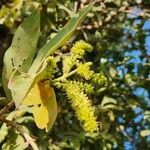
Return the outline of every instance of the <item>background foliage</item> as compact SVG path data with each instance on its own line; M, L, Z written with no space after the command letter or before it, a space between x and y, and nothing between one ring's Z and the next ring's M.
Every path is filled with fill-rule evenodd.
M59 112L56 123L50 132L46 133L46 132L37 128L34 123L33 118L22 111L18 111L17 115L13 113L14 108L7 114L7 118L14 120L22 125L25 130L37 138L38 147L42 150L51 149L51 150L68 149L119 149L149 149L150 139L149 133L150 123L150 99L149 94L150 76L149 72L150 68L149 58L150 52L150 22L148 13L150 9L148 5L150 2L147 0L122 1L124 0L103 0L96 3L92 10L74 35L67 44L57 51L56 54L64 54L69 51L74 42L81 39L86 41L94 46L94 52L86 54L85 61L93 61L92 69L96 72L103 72L108 80L108 84L102 86L95 84L95 93L90 95L92 102L96 109L100 131L100 135L89 135L84 132L75 116L73 111L64 93L56 89ZM11 1L0 0L0 73L2 69L3 55L10 44L16 29L23 19L32 13L36 9L41 9L41 38L39 42L39 48L43 45L44 42L48 40L46 37L50 35L48 38L52 38L79 9L89 2L85 0L78 1L70 0L35 0L15 0ZM1 122L0 135L0 146L3 149L17 149L19 150L25 148L24 139L17 131L7 127L6 125ZM1 96L0 107L3 108L7 102L4 99L5 95L1 83L0 96ZM56 76L61 76L61 59L57 56L59 68Z

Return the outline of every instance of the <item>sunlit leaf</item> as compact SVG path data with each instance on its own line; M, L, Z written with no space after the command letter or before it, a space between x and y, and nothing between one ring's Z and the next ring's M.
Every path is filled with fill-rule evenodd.
M57 115L57 104L56 100L55 93L52 87L50 87L50 85L48 81L40 81L42 82L38 82L38 84L35 84L33 88L30 91L26 97L23 101L22 105L25 106L29 107L31 110L31 111L33 114L35 122L38 127L38 128L42 129L46 128L46 131L49 131L52 127L56 119Z
M140 134L142 137L149 136L150 134L150 130L142 130L140 133Z
M3 83L4 88L8 99L10 100L12 99L10 91L8 88L8 82L11 76L15 69L17 69L22 72L27 73L27 71L32 63L36 53L36 48L38 40L40 33L40 16L38 11L36 11L22 22L22 23L16 31L11 45L7 51L6 52L4 58L4 65L2 77Z
M105 96L104 97L101 103L101 105L102 108L106 107L106 105L111 105L112 106L118 103L117 102L115 99Z

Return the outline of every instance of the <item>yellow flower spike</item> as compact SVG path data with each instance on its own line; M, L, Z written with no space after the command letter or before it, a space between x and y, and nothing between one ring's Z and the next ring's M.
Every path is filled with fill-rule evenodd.
M83 56L85 53L85 51L92 52L93 48L90 44L85 42L86 41L81 40L79 41L77 41L73 46L71 49L71 51L74 55L75 54Z
M90 62L83 64L79 64L77 68L77 72L79 75L87 80L90 80L92 77L94 73L94 71L92 71L91 72L90 67L92 63Z
M89 44L82 40L78 41L73 45L73 47L71 49L71 51L68 56L65 57L63 63L63 73L68 73L74 65L76 65L77 62L78 64L78 60L83 58L84 55L86 51L91 52L93 49L93 47Z
M57 115L57 104L55 95L54 91L52 87L50 87L49 81L41 81L34 85L34 86L30 91L24 100L23 99L22 105L30 108L35 120L35 122L38 128L42 129L46 128L46 131L50 130L54 123L56 119Z
M92 80L96 83L97 83L102 86L103 86L107 85L108 81L107 80L107 76L106 78L102 72L99 73L95 73L92 78Z
M85 92L86 93L93 93L94 92L94 88L91 84L87 83L85 83L78 81L72 81L72 83L76 84L80 89L80 90Z
M69 56L65 58L63 64L63 73L68 73L74 65L76 61L76 57L70 56Z
M86 94L83 93L83 91L81 91L77 84L76 84L72 82L67 81L65 85L64 84L64 89L66 92L67 96L70 101L71 105L75 111L77 117L79 121L81 121L82 124L83 122L83 127L85 131L92 133L95 131L98 131L98 126L95 115L94 114L94 109L91 104L91 102L86 95Z

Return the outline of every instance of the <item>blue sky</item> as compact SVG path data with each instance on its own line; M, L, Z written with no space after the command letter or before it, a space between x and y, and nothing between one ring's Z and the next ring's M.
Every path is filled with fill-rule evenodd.
M144 66L144 62L145 64L147 60L145 57L143 60L141 60L140 55L141 55L141 51L139 50L133 50L129 52L125 52L125 56L129 56L133 57L126 63L134 63L134 69L133 71L136 75L137 73L137 68L139 63L142 63ZM148 19L144 24L141 30L145 31L146 35L145 40L145 44L144 44L146 51L147 55L150 56L150 19ZM137 87L133 92L136 96L142 98L147 102L148 106L150 106L150 96L147 90L141 87ZM134 109L134 110L137 115L134 119L134 122L137 123L141 121L142 121L143 117L143 110L139 107L138 107ZM124 142L124 149L127 150L134 150L136 149L135 144L134 142L128 140ZM124 66L120 66L117 69L119 73L120 71L120 77L122 77L126 74L128 70ZM132 128L130 127L126 129L126 131L128 134L132 133ZM141 20L138 19L137 21L136 19L133 25L141 23ZM124 122L123 118L118 118L118 122L122 123ZM132 36L133 36L137 33L131 29L128 29L132 32ZM138 138L139 135L135 135L135 138ZM146 138L150 140L150 136Z

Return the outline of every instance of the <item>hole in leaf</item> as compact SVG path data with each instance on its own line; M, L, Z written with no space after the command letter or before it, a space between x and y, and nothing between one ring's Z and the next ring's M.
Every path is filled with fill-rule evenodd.
M12 59L11 57L11 61L13 68L15 66L14 63L13 57Z
M28 107L33 107L35 105L28 105Z
M36 106L41 107L41 103L40 103Z

